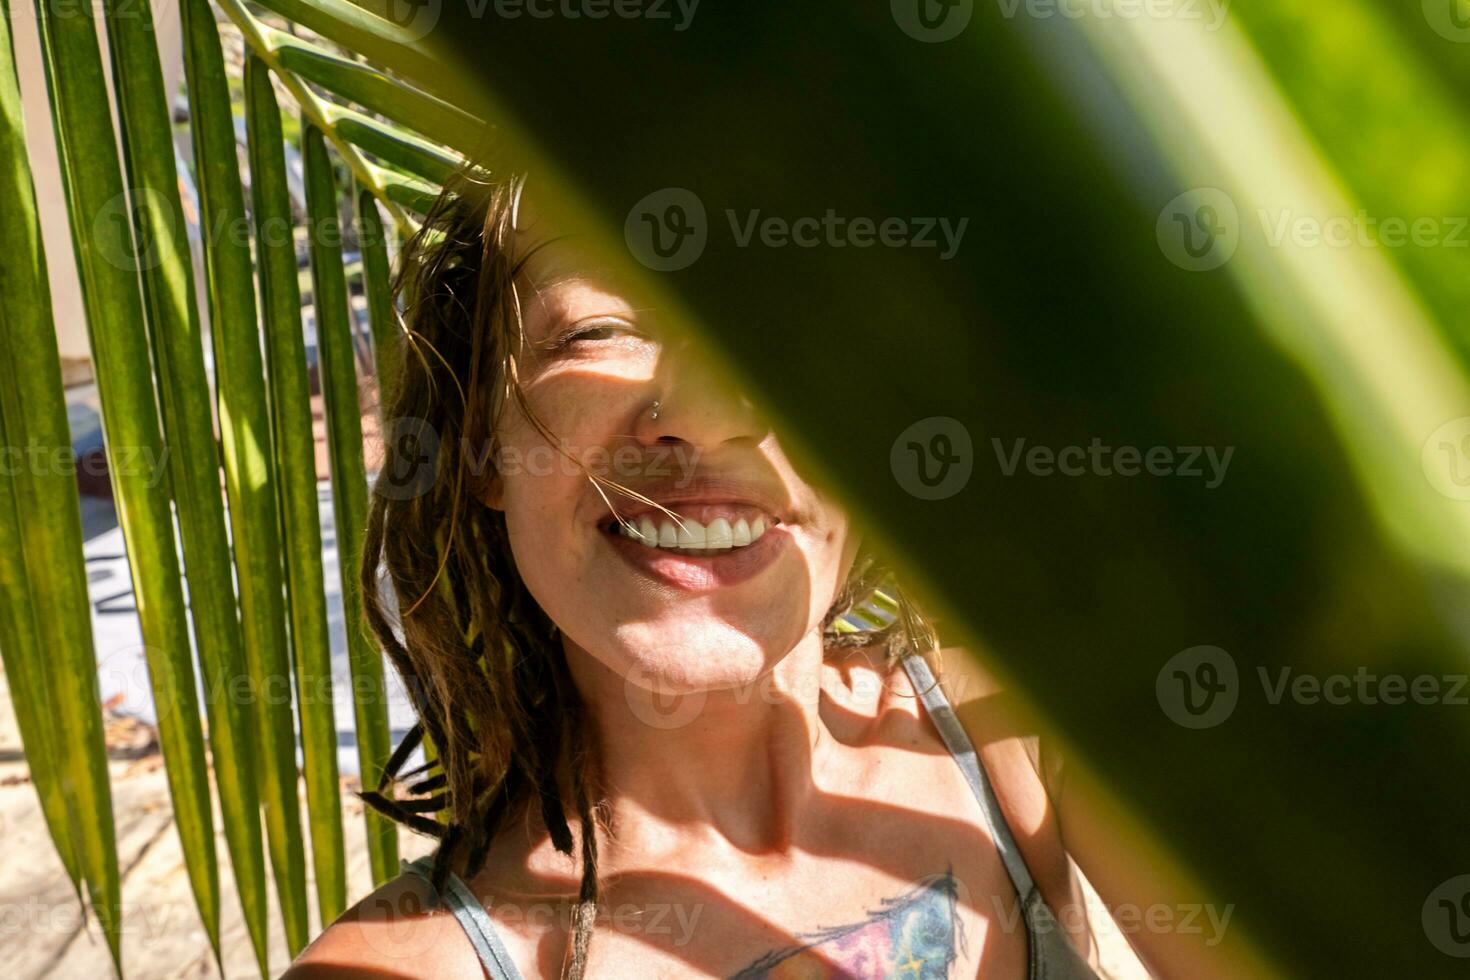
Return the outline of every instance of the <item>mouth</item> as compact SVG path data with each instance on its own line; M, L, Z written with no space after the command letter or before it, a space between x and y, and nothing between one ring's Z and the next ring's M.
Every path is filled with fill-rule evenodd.
M656 510L624 514L621 521L606 518L597 528L626 562L648 577L689 591L704 592L744 582L768 567L791 541L790 528L779 518L753 505L724 503L681 505L677 508L678 521Z

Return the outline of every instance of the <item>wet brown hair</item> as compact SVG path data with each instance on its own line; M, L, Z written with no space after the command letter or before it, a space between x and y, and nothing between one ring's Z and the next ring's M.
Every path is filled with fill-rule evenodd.
M392 339L393 379L381 413L394 432L433 437L437 444L427 485L399 494L376 484L366 529L360 577L366 619L401 676L419 720L392 754L376 790L361 794L369 805L411 828L440 839L430 881L440 892L452 867L472 876L482 868L491 842L509 815L534 805L558 850L580 860L581 883L563 975L581 980L598 903L595 750L557 629L523 584L512 555L503 514L478 499L493 453L497 418L512 397L553 445L557 444L529 409L519 382L523 337L516 284L530 254L516 255L514 239L521 180L492 181L471 167L454 175L400 255L393 290L400 334ZM938 645L927 619L893 586L888 572L875 556L861 548L850 574L823 622L829 648L882 644L892 656L901 649L932 650ZM853 631L846 619L884 583L897 595L897 618L885 627ZM422 461L402 457L406 444L387 438L380 473L397 473ZM429 764L409 773L402 770L413 750L425 742ZM384 601L379 568L385 568L397 602ZM392 786L411 777L410 798L396 798ZM568 810L585 833L572 834Z

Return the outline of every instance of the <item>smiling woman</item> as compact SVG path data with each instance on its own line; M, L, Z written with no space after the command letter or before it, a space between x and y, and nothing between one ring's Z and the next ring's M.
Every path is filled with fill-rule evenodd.
M438 850L348 912L303 955L290 975L408 976L1091 977L1088 925L1047 790L1037 744L1010 725L989 682L972 675L957 712L934 676L935 632L906 598L892 626L853 635L835 627L887 577L838 504L795 470L761 412L708 371L661 315L527 217L519 182L488 182L468 170L452 182L405 253L398 286L406 301L403 353L391 414L436 435L435 477L408 494L378 488L367 532L362 578L370 619L412 694L420 722L388 767L397 779L410 750L426 737L437 759L409 785L410 797L367 794L376 807L441 842ZM422 450L403 441L387 447L384 475L423 464ZM377 601L380 565L386 567L398 600L397 624Z

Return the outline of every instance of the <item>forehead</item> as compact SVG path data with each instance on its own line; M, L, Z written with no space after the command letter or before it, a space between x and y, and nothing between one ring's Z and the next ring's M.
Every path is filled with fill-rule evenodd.
M526 330L529 338L544 337L561 326L592 316L617 316L632 319L636 311L627 283L604 263L598 263L573 238L537 236L533 233L519 233L516 246L527 256L518 281Z

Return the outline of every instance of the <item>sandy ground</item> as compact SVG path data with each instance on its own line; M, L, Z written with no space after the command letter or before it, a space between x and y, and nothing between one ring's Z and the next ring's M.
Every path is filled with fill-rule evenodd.
M131 978L201 978L218 976L193 900L172 819L165 774L149 728L128 719L109 720L110 766L124 909L122 945L125 974ZM0 837L5 843L5 860L0 863L0 953L5 978L85 978L99 980L112 976L111 958L93 920L86 922L44 825L17 734L7 685L0 687ZM217 830L222 900L222 951L227 977L257 976L253 952L239 910L222 830ZM345 793L356 781L344 780L345 831L348 861L349 902L355 902L371 890L360 804ZM289 962L278 918L271 921L270 963L274 977L283 972ZM413 834L400 833L401 856L411 859L430 850L430 842ZM314 907L310 910L313 935L320 928ZM308 862L308 896L315 896Z

